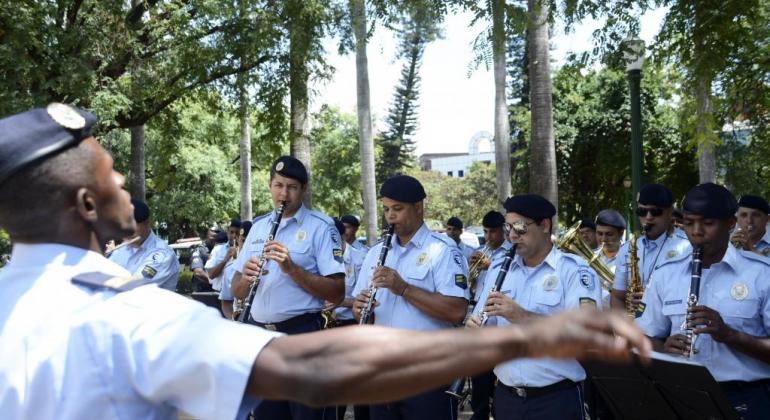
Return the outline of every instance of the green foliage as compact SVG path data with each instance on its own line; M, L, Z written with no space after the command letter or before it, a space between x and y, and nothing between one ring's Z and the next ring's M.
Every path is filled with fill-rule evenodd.
M12 246L10 239L8 235L4 230L0 229L0 267L6 264L5 256L10 254Z
M317 125L311 132L311 140L314 146L312 155L313 169L312 179L314 191L314 205L321 211L331 216L339 216L350 213L355 214L362 214L361 177L357 124L356 116L342 113L336 108L330 107L324 105L314 117Z

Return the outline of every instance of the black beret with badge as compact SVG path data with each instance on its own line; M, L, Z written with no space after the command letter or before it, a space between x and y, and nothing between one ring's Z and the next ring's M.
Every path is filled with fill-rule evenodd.
M770 206L767 201L763 198L759 196L751 195L743 195L738 202L738 206L748 208L759 210L765 214L770 214Z
M524 194L511 197L504 202L504 207L508 213L516 213L536 221L551 218L556 214L556 210L552 203L540 195L534 194Z
M457 217L455 216L451 216L446 223L447 226L451 226L457 228L457 229L461 229L463 228L463 224L461 220Z
M271 174L278 174L285 177L297 180L302 184L306 184L308 181L308 173L303 163L297 159L291 156L281 156L275 161L271 167Z
M131 202L134 208L134 218L137 223L142 223L148 220L150 215L150 210L146 203L137 199L132 198Z
M61 103L53 103L44 108L38 108L0 119L0 184L25 167L41 159L52 156L78 144L83 140L91 136L91 131L96 121L95 117L89 113Z
M673 195L670 189L660 184L651 183L653 184L647 184L641 187L639 191L637 200L638 204L656 206L662 208L667 208L673 206Z
M614 209L605 209L600 211L597 215L596 220L596 225L601 226L608 226L623 230L627 228L626 222L622 215Z
M488 228L498 228L503 226L505 222L505 217L499 212L494 210L485 214L482 220L482 226Z
M399 175L388 178L380 188L380 196L384 198L388 198L399 202L412 203L420 202L426 198L426 194L422 185L417 179L407 175Z
M738 204L733 194L723 186L712 183L704 183L696 186L688 191L683 201L682 208L684 214L690 214L699 215L705 218L725 220L735 216L738 206Z

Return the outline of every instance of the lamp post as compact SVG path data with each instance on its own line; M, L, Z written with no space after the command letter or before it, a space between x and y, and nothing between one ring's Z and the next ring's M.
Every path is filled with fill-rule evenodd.
M625 41L624 57L629 80L630 94L631 124L631 135L632 199L637 197L641 184L643 161L640 91L641 71L644 62L645 44L643 40L636 38L630 38ZM634 231L638 230L638 221L634 217L630 222L631 230Z
M630 226L633 222L632 218L633 216L632 207L633 207L632 200L631 192L632 182L631 178L627 175L623 180L625 203L625 216L627 221ZM627 240L629 236L629 230L631 229L626 229L624 234L625 236L624 240Z

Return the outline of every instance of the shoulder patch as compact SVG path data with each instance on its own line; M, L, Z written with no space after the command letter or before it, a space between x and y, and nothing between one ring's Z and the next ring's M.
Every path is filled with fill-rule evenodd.
M147 265L142 269L141 273L144 278L152 279L157 273L157 270L152 267L148 265Z
M93 289L103 289L121 292L130 290L148 283L143 276L134 276L120 277L98 272L90 272L77 275L71 279L71 283L78 285L87 287Z
M593 273L587 268L582 268L578 270L578 275L581 283L588 291L593 291L595 287L595 281Z
M466 258L456 249L452 249L451 252L452 258L455 263L458 267L463 268L463 260Z
M466 289L467 287L467 279L465 275L463 274L455 274L454 279L455 277L455 282L456 286L461 287L459 288Z
M581 309L586 307L595 309L597 308L597 304L595 300L591 298L586 297L582 297L580 298L579 299L579 306Z

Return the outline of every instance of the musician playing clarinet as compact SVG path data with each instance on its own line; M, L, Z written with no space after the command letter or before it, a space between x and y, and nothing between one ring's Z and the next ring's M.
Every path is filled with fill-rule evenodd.
M291 334L305 333L319 330L323 327L320 313L324 306L324 301L341 302L344 297L344 269L340 235L332 219L324 214L305 208L302 200L307 189L308 175L305 167L298 159L283 155L272 164L268 187L275 208L279 208L281 202L285 202L280 223L273 241L266 241L277 216L276 210L256 218L235 263L235 267L242 267L233 275L232 290L234 296L240 299L246 298L252 283L259 273L260 256L264 254L265 262L251 309L250 322L266 329ZM256 417L260 419L293 420L323 419L324 410L311 408L294 402L276 401L264 401L257 408Z
M737 250L730 242L730 232L736 222L735 214L738 207L735 197L724 187L711 183L705 183L692 188L685 197L683 204L684 230L693 248L702 248L702 265L699 288L692 290L692 255L683 255L665 262L654 272L643 299L645 306L644 312L637 322L659 351L690 357L693 361L703 364L720 384L742 419L770 419L770 308L770 261L762 256L746 251ZM694 305L688 305L688 297L691 293L698 299Z

